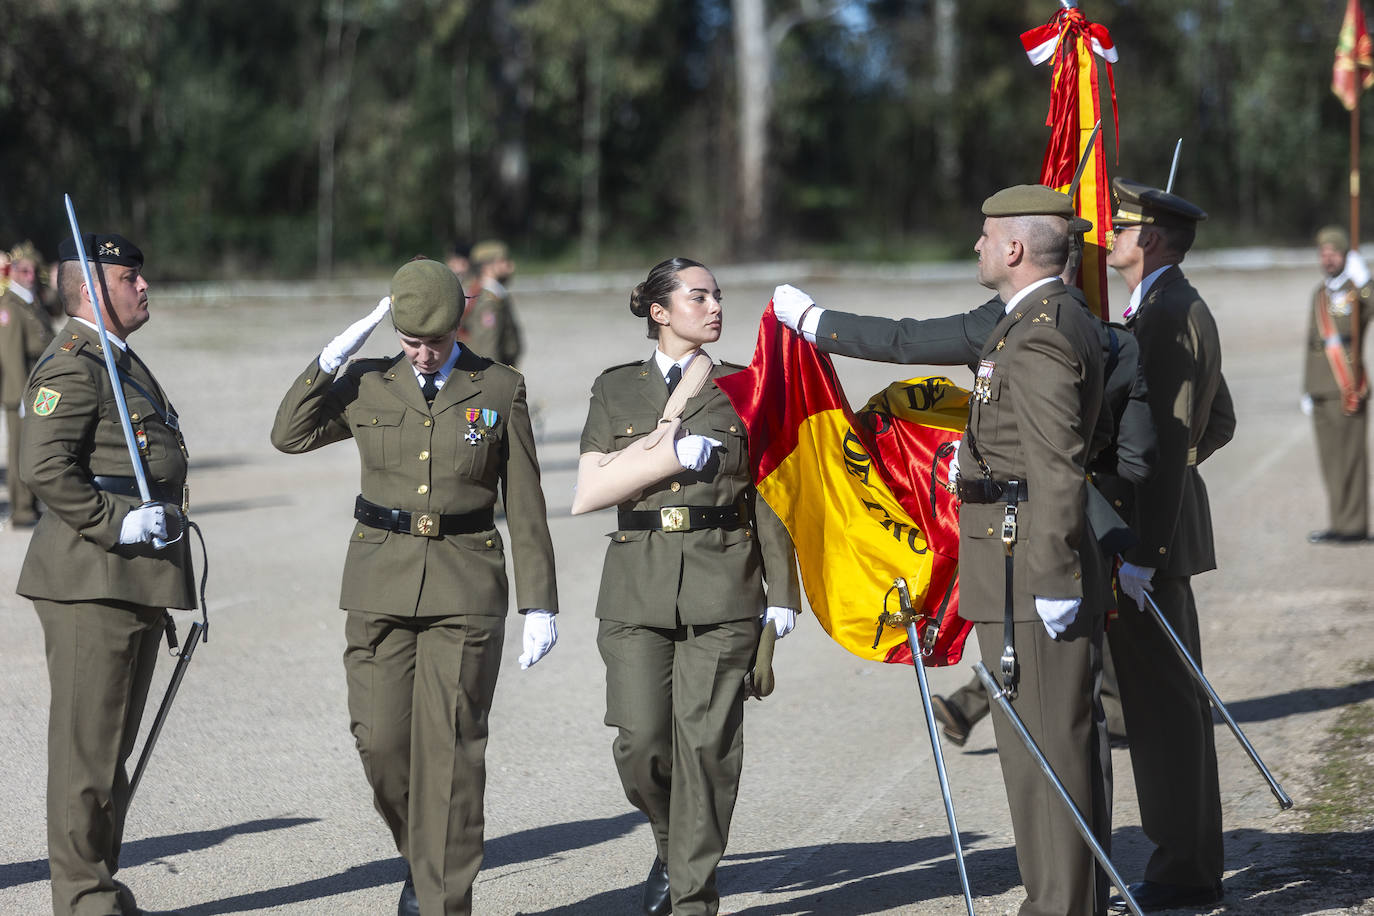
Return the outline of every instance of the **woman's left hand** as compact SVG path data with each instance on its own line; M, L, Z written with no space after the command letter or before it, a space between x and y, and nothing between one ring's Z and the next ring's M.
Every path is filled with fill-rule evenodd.
M796 611L792 608L773 606L769 606L763 616L763 623L765 627L771 624L775 627L778 639L782 639L794 629L796 621Z

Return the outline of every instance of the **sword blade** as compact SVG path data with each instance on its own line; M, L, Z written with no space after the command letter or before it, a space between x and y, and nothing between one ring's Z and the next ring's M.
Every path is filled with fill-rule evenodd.
M1177 141L1173 155L1172 162L1165 190L1167 192L1171 192L1173 187L1179 162L1182 142L1181 136Z
M1078 164L1067 195L1072 199L1074 198L1092 152L1095 141L1101 127L1100 118L1095 125L1085 147Z

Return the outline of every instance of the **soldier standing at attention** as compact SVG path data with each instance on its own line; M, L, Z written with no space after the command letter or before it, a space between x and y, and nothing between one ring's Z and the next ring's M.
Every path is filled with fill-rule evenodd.
M409 868L398 913L453 916L472 912L472 885L483 858L485 755L488 721L502 653L508 597L504 539L494 526L493 507L500 487L505 502L515 564L516 605L525 617L521 668L532 665L551 649L557 637L554 559L522 376L455 342L465 299L458 278L441 262L418 258L402 266L392 278L390 298L330 342L293 383L279 407L271 439L282 452L301 453L352 437L360 451L362 481L343 576L340 606L347 611L345 664L352 729L375 802ZM403 351L398 356L345 363L389 312Z
M110 345L116 348L116 362L153 504L142 506L130 459L74 239L66 239L59 248L59 291L70 320L33 369L24 402L27 411L19 469L26 483L48 508L34 529L16 590L33 601L43 629L51 689L47 797L48 843L55 916L133 916L139 912L130 889L115 880L129 795L126 764L135 743L169 608L196 607L191 559L181 520L188 459L174 408L144 362L129 347L127 338L150 318L142 252L118 234L88 234L84 236Z
M38 255L32 244L27 242L11 251L11 280L8 288L0 296L0 402L4 408L8 450L7 479L11 526L27 528L37 522L37 505L32 493L23 483L19 472L21 407L30 371L53 339L48 317L38 297Z
M476 272L476 295L460 326L460 340L474 352L510 366L515 366L524 350L520 326L515 314L511 295L506 286L514 275L515 265L505 244L498 241L485 241L473 245L469 257L471 269Z
M720 905L715 873L726 846L743 760L744 676L752 664L762 621L781 637L792 630L800 598L793 547L784 525L753 489L745 426L713 379L740 368L716 363L701 389L684 402L682 424L698 432L675 441L680 471L622 502L603 568L598 603L598 645L607 670L607 725L618 729L612 752L628 800L649 818L657 853L644 887L642 911L649 916L714 916ZM648 359L607 369L594 383L580 450L583 454L615 452L655 430L672 391L703 346L719 340L722 324L721 293L711 272L695 261L677 257L657 264L631 294L631 313L647 321L648 336L658 344Z
M1309 326L1305 349L1304 410L1312 416L1322 475L1328 498L1329 528L1309 533L1308 540L1316 544L1343 544L1364 542L1368 536L1368 498L1367 415L1368 385L1362 353L1374 292L1368 268L1358 251L1351 249L1349 237L1341 227L1329 226L1319 231L1316 237L1324 279L1314 292L1309 312Z
M1150 478L1132 486L1123 483L1128 520L1140 543L1126 551L1120 573L1121 610L1109 633L1120 689L1143 831L1155 846L1142 880L1129 888L1143 910L1210 905L1222 899L1223 843L1217 764L1210 701L1173 649L1159 624L1141 610L1147 590L1199 665L1202 661L1198 617L1189 577L1216 568L1209 504L1198 465L1231 438L1236 421L1222 371L1220 343L1213 315L1179 268L1206 213L1181 197L1118 177L1113 182L1115 239L1106 264L1118 271L1132 294L1123 316L1139 342L1152 416L1158 433L1158 457Z

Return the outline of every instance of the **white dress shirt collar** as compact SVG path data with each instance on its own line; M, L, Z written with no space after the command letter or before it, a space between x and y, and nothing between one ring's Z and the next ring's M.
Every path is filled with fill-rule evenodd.
M453 350L444 364L436 371L435 376L436 385L441 389L454 368L462 350L462 345L455 341ZM424 374L412 364L412 368L418 383L424 388Z
M110 343L122 350L127 349L127 343L121 339L107 329L106 336ZM99 331L96 325L92 322L84 318L77 316L72 316L72 319L81 323L89 328L98 335Z
M1126 307L1123 312L1123 319L1128 319L1134 316L1143 305L1144 299L1150 288L1163 272L1175 265L1165 265L1155 270L1145 277L1132 293Z
M1018 291L1007 303L1004 310L1004 314L1010 314L1014 307L1019 303L1034 290L1059 278L1056 276L1051 276L1032 283Z

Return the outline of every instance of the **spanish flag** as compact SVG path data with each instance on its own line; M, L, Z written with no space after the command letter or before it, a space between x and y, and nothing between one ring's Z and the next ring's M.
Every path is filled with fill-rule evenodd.
M1086 234L1078 284L1084 292L1091 308L1105 320L1108 316L1106 253L1110 248L1111 201L1105 163L1102 132L1093 133L1094 127L1102 118L1097 58L1104 60L1111 92L1114 133L1117 127L1117 106L1112 65L1119 57L1107 28L1088 21L1076 5L1058 10L1047 24L1021 34L1022 44L1033 66L1053 59L1050 107L1046 123L1051 129L1040 176L1040 183L1073 195L1076 213L1094 224ZM1076 190L1071 187L1078 164L1086 155L1088 161Z
M925 664L934 667L958 662L970 625L957 616L957 521L952 497L932 480L931 468L941 444L959 439L967 418L967 392L945 379L919 379L892 385L856 415L849 407L828 356L776 321L771 302L763 315L753 360L745 370L717 380L748 429L750 458L757 490L787 526L796 547L803 585L813 612L830 637L855 655L875 661L912 663L904 629L878 628L879 614L898 609L891 591L895 578L906 578L914 605L926 614L917 627L924 643L927 627L939 626Z

